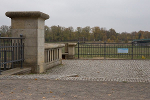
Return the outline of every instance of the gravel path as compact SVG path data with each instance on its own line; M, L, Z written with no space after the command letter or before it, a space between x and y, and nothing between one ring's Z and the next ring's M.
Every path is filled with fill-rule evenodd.
M106 82L86 81L73 81L55 80L39 79L35 80L29 79L21 80L23 79L17 80L0 80L0 100L149 100L150 98L150 94L149 96L150 90L150 84L148 83L139 83L133 82L135 83L130 82L124 83L126 82Z
M123 82L121 81L130 82L150 82L150 61L148 60L63 60L63 64L59 66L49 69L46 74L30 75L16 75L3 77L0 79L32 79L36 78L43 79L48 79L67 80L78 80L97 81L112 81ZM67 76L75 75L78 77L69 77Z

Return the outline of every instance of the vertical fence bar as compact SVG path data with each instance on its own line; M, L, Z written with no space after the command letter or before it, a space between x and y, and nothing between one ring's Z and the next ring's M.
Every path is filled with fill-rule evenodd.
M4 39L4 70L6 70L6 43L5 45L6 41Z
M15 43L14 40L12 46L13 46L12 50L13 48L12 52L12 56L13 62L15 59ZM13 68L14 66L14 62L13 63Z
M56 49L53 49L53 62L55 60L54 51Z
M9 53L8 52L9 60L8 58L9 62L11 61L11 41L12 40L8 39L8 44L9 42L8 46L9 46L8 51ZM9 68L11 68L11 64L10 62L9 64Z
M17 41L16 39L15 48L15 60L17 60ZM15 62L15 64L16 64L16 63Z
M58 48L58 59L60 59L59 54L60 49L59 51L60 48Z
M79 58L79 40L78 42L78 60Z
M14 55L13 48L12 38L11 41L11 61L15 60L14 59ZM13 68L13 61L11 64L11 68Z
M7 54L6 56L6 50L4 50L4 70L6 70L6 58Z
M106 40L104 43L104 59L106 59Z
M23 51L22 49L23 55L23 63L24 61L24 42L23 45Z
M23 35L22 34L20 35L21 39L21 68L24 68L22 67L23 63L23 54L22 45L23 47L22 39Z
M133 41L132 43L132 61L133 59Z
M18 56L18 60L20 60L21 53L19 52L21 52L20 48L21 44L20 46L20 41L18 39L18 43L17 46L18 48L17 49L18 53L17 51L18 55L16 56ZM21 40L21 39L20 38L20 40Z

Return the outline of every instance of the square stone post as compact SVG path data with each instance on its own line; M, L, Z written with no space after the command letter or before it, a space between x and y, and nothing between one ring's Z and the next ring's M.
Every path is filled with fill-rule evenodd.
M21 12L6 12L6 16L10 18L11 18L11 28L12 36L15 37L19 37L21 33L25 38L24 43L24 60L25 58L24 65L26 67L31 67L32 71L32 73L41 73L45 71L44 68L44 36L44 32L45 20L48 19L49 19L49 15L43 13L38 11L25 11Z
M76 43L68 43L68 59L74 59L75 55L74 57L75 53L75 46L78 44Z
M62 65L62 48L59 48L59 52L58 50L59 54L59 58L57 59L59 59Z

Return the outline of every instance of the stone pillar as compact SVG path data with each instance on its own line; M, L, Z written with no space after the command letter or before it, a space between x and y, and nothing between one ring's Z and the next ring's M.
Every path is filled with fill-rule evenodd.
M40 73L44 72L44 30L45 20L48 19L49 19L49 15L43 13L38 11L25 11L21 12L6 12L6 16L10 18L11 18L11 27L12 37L19 37L21 33L25 38L24 43L24 60L25 58L24 66L28 67L29 66L31 67L32 71L32 73Z
M65 53L68 53L68 43L65 43Z
M75 47L77 43L68 43L68 59L74 59L75 55L74 57L75 53Z

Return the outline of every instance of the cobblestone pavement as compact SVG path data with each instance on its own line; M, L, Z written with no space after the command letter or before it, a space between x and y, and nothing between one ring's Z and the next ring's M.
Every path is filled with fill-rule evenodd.
M67 80L78 80L97 81L111 81L124 82L122 81L129 82L150 82L150 61L148 60L63 60L63 64L59 66L49 69L46 74L34 75L25 75L15 76L17 75L3 77L0 79L32 79L37 78L44 79L48 79ZM67 76L71 76L74 75L78 77L69 77Z
M83 80L106 81L121 81L138 82L150 82L150 61L148 60L63 60L63 65L61 66L56 67L48 71L49 75L69 75L76 74L80 77L64 77L60 79L73 80L71 79L78 80Z

